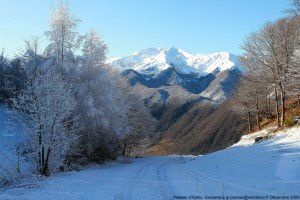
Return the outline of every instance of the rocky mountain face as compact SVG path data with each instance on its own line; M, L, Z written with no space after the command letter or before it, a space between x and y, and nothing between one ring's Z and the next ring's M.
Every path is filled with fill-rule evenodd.
M147 76L131 69L128 69L122 72L123 76L127 78L131 86L143 86L149 88L156 88L160 94L165 94L161 97L166 100L170 96L167 91L167 90L173 86L177 86L191 94L191 96L195 96L204 97L212 101L219 102L225 100L232 92L236 84L241 73L238 69L227 70L221 71L216 71L203 76L198 76L194 74L184 74L177 71L175 67L171 67L153 76Z
M162 154L177 153L192 154L205 153L225 147L236 141L239 130L243 128L241 125L237 125L234 116L223 102L231 96L240 77L245 69L239 65L237 57L229 53L225 52L201 55L193 55L175 47L168 49L157 49L153 48L144 50L126 57L117 59L110 59L109 63L120 70L122 74L128 81L134 91L142 98L154 117L159 121L157 137L153 146L146 151L150 154ZM230 134L226 133L226 140L224 133L230 130ZM225 122L229 125L224 129Z

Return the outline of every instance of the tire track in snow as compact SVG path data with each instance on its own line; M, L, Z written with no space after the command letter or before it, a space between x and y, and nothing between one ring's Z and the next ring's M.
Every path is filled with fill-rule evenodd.
M170 161L162 163L158 166L156 174L157 174L157 179L161 187L160 186L160 191L161 195L164 200L173 199L174 192L174 188L172 186L171 182L168 177L166 173L165 165L166 167L166 165L171 163L175 161L173 160ZM167 182L168 184L168 185L166 184Z
M137 188L137 186L142 184L143 183L147 183L147 180L145 180L146 175L147 175L151 174L154 182L156 186L153 188L155 193L160 192L161 199L165 200L172 199L173 197L173 188L171 187L171 183L169 179L166 174L165 164L166 165L174 161L173 159L171 160L165 161L160 159L158 160L154 160L153 162L149 163L146 164L139 169L135 177L131 181L130 185L125 189L121 195L120 199L125 200L130 200L134 199L134 193ZM149 185L153 184L152 180L151 182L148 182Z
M151 163L147 163L147 164L140 168L137 173L133 180L132 179L131 183L127 188L126 186L126 190L121 194L121 200L132 200L132 198L134 190L138 183L139 177L141 177L141 174L142 176L144 170L146 169L144 168L150 167L148 166L152 164Z
M202 194L201 193L201 187L200 176L195 172L191 169L187 167L184 166L184 164L186 161L183 156L180 156L177 161L181 170L185 172L185 174L195 181L196 193L198 195ZM209 188L213 190L215 194L217 194L221 191L215 187L214 187ZM215 181L213 184L215 185ZM205 181L207 181L206 179ZM203 181L204 183L204 180Z

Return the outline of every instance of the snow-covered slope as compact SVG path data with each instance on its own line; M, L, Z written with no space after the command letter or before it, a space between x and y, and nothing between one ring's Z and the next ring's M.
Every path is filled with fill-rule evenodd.
M8 114L8 110L4 106L0 105L0 189L3 184L10 184L4 182L9 181L10 183L18 181L18 175L24 175L33 171L28 161L25 157L20 156L21 152L18 150L20 146L25 140L24 127L14 120L12 120L19 116L13 116L12 114ZM17 173L18 162L19 166L20 173Z
M6 108L0 105L0 159L1 167L4 168L9 168L13 166L15 167L16 165L17 159L15 145L20 142L22 137L21 134L21 128L15 124L12 120L9 120L9 116L7 113Z
M244 68L238 63L238 58L234 55L227 52L222 52L207 54L191 54L184 51L178 48L173 47L169 49L159 48L150 48L143 50L139 52L136 52L129 56L122 58L112 58L108 60L108 63L122 70L128 69L132 69L141 73L151 75L156 74L171 67L175 67L177 71L184 74L188 74L195 73L201 75L206 75L215 71L224 71L224 70L237 68L244 72Z
M178 156L150 157L139 159L132 159L125 162L116 162L100 166L95 166L79 172L71 172L57 175L52 177L41 184L42 188L31 188L33 189L19 188L0 192L0 199L21 200L21 199L34 200L42 198L46 200L61 199L71 200L83 199L88 200L97 199L102 200L125 199L142 199L146 200L154 199L158 200L163 199L196 199L194 197L198 197L197 199L222 199L222 195L227 199L287 199L293 195L299 195L300 181L300 127L295 127L290 129L275 133L271 139L254 144L254 138L266 134L268 130L263 131L243 137L240 142L232 147L225 150L202 156Z

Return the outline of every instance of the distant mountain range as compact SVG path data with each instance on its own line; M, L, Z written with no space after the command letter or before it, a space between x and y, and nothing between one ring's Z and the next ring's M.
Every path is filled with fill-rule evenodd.
M159 121L157 129L158 133L156 141L149 150L149 154L157 154L182 153L186 154L195 153L204 153L226 147L236 141L242 126L237 124L236 118L225 105L222 103L232 95L241 75L246 69L239 64L237 56L226 52L222 52L209 54L198 54L194 55L177 48L173 47L169 49L157 48L149 48L122 58L113 58L109 59L108 63L117 68L120 72L128 81L132 88L132 90L142 98L154 117Z
M183 74L196 74L197 76L201 76L220 71L237 68L241 71L245 70L240 65L238 61L238 57L234 55L227 52L220 52L208 54L197 54L193 55L178 48L173 47L169 49L159 48L149 48L125 57L121 58L111 58L108 62L122 70L131 69L145 75L155 75L171 67L175 68L176 71Z
M167 98L168 94L168 87L177 86L191 94L207 98L213 101L219 102L225 100L230 95L241 72L246 70L239 64L237 56L226 52L207 54L198 54L194 55L177 48L173 47L169 49L157 48L149 48L122 58L113 58L108 61L111 65L119 69L123 75L123 76L127 78L132 86L141 85L148 88L153 88L160 89L159 92L165 94L164 98Z

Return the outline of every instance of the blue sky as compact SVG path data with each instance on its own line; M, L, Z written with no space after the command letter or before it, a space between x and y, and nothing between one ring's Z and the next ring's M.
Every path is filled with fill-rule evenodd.
M99 31L104 41L108 44L110 56L124 56L136 51L151 47L163 47L167 48L175 46L191 53L207 53L217 51L227 51L237 54L242 54L240 47L246 35L253 31L258 30L265 22L274 20L284 15L283 10L287 8L289 4L289 0L84 0L68 0L68 4L74 15L83 20L79 26L79 32L83 34L92 28ZM4 47L7 55L11 57L20 51L24 45L24 40L34 36L42 37L42 45L45 46L47 42L43 35L48 26L48 22L51 8L55 8L57 1L45 0L0 0L0 48Z

